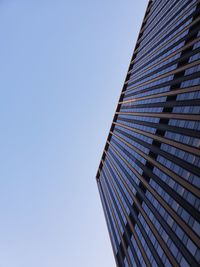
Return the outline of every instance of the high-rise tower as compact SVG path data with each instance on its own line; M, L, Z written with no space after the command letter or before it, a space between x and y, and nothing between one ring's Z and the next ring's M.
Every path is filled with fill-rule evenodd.
M117 266L155 266L164 267L169 266L196 267L200 266L200 146L200 0L155 0L149 2L117 107L97 174L96 178L104 211Z

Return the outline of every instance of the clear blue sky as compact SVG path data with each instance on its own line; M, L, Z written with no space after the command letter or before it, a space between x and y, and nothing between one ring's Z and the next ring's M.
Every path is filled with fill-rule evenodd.
M74 0L0 0L0 267L111 267L115 265L95 179L97 169L126 73L148 0L127 1L111 0Z

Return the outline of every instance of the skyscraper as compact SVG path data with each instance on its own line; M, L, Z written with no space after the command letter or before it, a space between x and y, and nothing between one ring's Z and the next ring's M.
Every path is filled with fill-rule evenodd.
M195 267L200 266L200 147L200 0L155 0L149 1L117 107L96 177L114 254L117 266L164 266L190 266Z

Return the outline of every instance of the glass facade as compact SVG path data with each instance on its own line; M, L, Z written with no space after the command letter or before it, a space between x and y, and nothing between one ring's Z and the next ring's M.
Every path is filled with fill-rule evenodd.
M180 266L185 267L189 266L196 267L200 266L200 0L170 0L155 0L149 1L123 88L120 97L96 177L110 237L117 266L160 267Z

